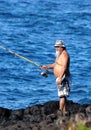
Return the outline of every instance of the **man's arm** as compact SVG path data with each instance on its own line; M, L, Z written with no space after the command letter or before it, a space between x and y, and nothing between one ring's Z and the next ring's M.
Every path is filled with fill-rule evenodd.
M44 69L53 69L55 65L55 63L52 64L46 65L45 65L40 68Z

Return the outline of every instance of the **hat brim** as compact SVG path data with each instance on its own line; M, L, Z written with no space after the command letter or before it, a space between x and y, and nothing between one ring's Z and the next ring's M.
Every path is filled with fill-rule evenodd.
M65 48L65 46L55 45L53 46L56 47Z

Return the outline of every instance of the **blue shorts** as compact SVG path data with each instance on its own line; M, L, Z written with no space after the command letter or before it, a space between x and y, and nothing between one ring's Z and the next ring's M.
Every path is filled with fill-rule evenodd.
M70 90L70 82L69 77L68 79L67 77L63 79L61 83L62 84L57 85L58 93L58 95L61 99L61 97L65 97L69 96Z

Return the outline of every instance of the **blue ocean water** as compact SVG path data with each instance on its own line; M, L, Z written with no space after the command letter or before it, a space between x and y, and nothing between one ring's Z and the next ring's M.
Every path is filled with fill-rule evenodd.
M60 0L28 0L0 0L0 46L4 46L4 47L14 51L14 52L19 54L41 65L49 64L55 62L55 53L54 44L57 39L62 39L65 43L71 59L71 64L70 69L72 77L71 93L68 99L82 104L87 103L91 103L91 72L90 74L91 66L91 54L90 56L91 48L91 0L69 0L71 1L65 0L66 1ZM40 75L40 68L22 59L7 52L0 48L0 107L3 107L11 109L18 109L23 108L37 104L44 103L51 100L59 100L57 94L57 90L55 82L55 78L53 74L49 74L48 78L45 78Z

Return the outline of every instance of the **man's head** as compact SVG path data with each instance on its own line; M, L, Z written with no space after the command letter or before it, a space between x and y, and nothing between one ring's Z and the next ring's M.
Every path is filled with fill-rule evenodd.
M61 40L57 40L55 43L54 47L56 48L57 47L65 48L64 42Z
M61 40L57 40L54 46L56 50L56 57L58 57L66 47L65 46L63 41Z

